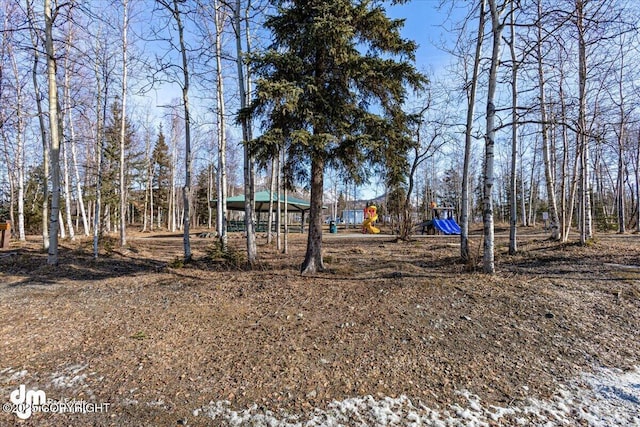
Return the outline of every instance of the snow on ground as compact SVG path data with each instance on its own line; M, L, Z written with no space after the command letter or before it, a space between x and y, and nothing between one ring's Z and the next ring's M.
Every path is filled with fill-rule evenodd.
M394 399L390 398L376 399L372 396L358 397L330 403L326 409L316 409L305 417L280 412L275 413L256 405L241 411L232 410L228 401L211 402L208 406L194 410L194 416L205 416L232 426L304 427L371 426L480 427L498 425L542 426L546 427L586 425L594 427L631 426L640 426L640 366L627 372L616 369L600 369L593 374L587 374L569 384L561 386L550 401L531 399L521 406L497 407L484 404L477 396L465 391L461 393L467 402L465 406L452 405L447 409L433 410L404 396Z

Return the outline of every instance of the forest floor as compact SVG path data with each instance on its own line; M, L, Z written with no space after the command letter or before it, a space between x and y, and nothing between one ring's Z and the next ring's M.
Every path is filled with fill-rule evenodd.
M61 242L59 267L48 266L35 236L0 253L0 401L7 412L10 393L22 384L29 390L44 390L48 399L93 402L85 414L36 413L20 423L15 414L0 413L0 425L48 426L303 425L446 425L445 420L468 420L458 425L538 425L564 411L568 425L589 425L587 401L526 411L532 402L552 402L599 370L635 375L640 364L640 235L599 234L588 246L551 242L540 229L520 229L518 255L507 256L507 231L496 230L496 275L487 276L459 262L459 237L418 235L412 242L396 242L390 235L324 234L325 272L305 277L298 274L307 239L296 233L289 237L289 255L281 255L259 236L259 266L251 272L236 267L243 260L244 238L235 232L230 239L231 255L220 259L211 238L191 238L195 262L181 266L182 238L181 234L130 232L126 249L117 248L114 238L104 239L99 260L93 260L91 241ZM636 382L622 399L640 408ZM481 235L472 235L474 254L480 251ZM640 422L628 415L624 423Z

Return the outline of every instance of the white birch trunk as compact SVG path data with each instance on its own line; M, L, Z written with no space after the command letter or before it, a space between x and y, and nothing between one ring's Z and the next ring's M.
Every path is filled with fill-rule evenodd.
M214 0L215 41L216 61L216 85L217 107L218 155L218 180L217 191L218 195L217 212L217 226L220 240L223 252L227 250L227 209L226 205L227 197L226 151L225 107L223 75L222 68L222 35L224 19L224 14L220 13L221 2Z
M277 199L276 206L276 247L277 251L282 251L282 237L281 232L282 208L281 204L282 186L282 167L280 159L280 153L276 154L277 158L277 164L276 187L277 187L276 192Z
M497 75L500 59L501 37L503 25L500 21L500 12L496 4L496 0L488 0L492 25L492 36L493 38L491 60L488 82L487 99L484 177L483 213L484 235L483 270L486 273L491 274L495 273L494 254L494 226L493 203L492 195L494 183L494 161L495 133L496 135L495 122L496 108L494 103L497 84Z
M276 168L277 160L275 157L271 159L271 164L270 185L269 194L270 198L267 225L268 230L267 233L267 244L269 245L273 243L273 236L272 231L273 225L273 221L274 203L273 203L276 184Z
M25 127L23 111L23 103L24 103L17 62L11 45L8 49L10 57L12 68L16 82L15 88L16 94L16 123L15 146L15 182L17 189L17 215L18 219L17 229L20 242L26 240L25 231L24 200L25 178L25 166L24 133ZM12 222L11 226L16 227L12 217ZM13 200L14 191L12 189L11 196ZM8 161L7 166L12 165ZM10 213L13 214L13 206Z
M65 199L65 213L67 225L67 228L69 232L69 237L73 242L75 239L75 234L71 210L72 202L70 187L70 179L68 159L67 146L65 139L63 138L61 141L61 153L63 161L63 187Z
M49 171L48 140L46 134L46 129L42 104L42 97L38 80L39 70L39 55L40 49L38 31L35 26L35 15L32 2L27 0L26 4L30 30L30 35L33 51L32 80L37 109L41 143L42 143L43 167L43 174L45 178L43 182L42 222L42 235L43 249L48 251L49 247L49 235L48 224L49 206L48 202L49 198L49 190L48 181Z
M93 208L93 255L96 260L99 255L99 239L102 233L102 221L101 217L102 201L102 170L104 162L105 151L104 130L104 121L107 101L106 92L106 82L102 82L99 59L97 55L94 64L94 69L96 80L97 97L96 102L96 115L97 119L96 130L96 140L98 152L96 158L96 199Z
M512 64L512 80L511 84L512 94L512 119L511 136L512 138L511 151L510 192L509 190L510 208L510 222L509 245L508 251L510 255L514 255L518 252L517 241L517 170L518 148L518 75L519 65L515 50L515 39L514 4L511 2L510 27L510 40L509 47Z
M126 223L125 216L127 205L127 192L125 176L125 151L127 104L127 85L128 63L128 41L127 37L128 23L128 0L122 0L123 11L122 30L122 65L121 98L121 117L119 141L120 148L119 165L119 243L121 247L126 246Z
M45 38L45 44L47 59L48 101L49 109L49 127L51 144L50 151L52 182L52 189L51 208L49 228L50 232L49 237L49 246L47 263L50 265L57 265L59 261L58 256L58 234L60 226L59 220L60 212L60 169L59 165L60 147L59 122L58 119L58 100L56 76L56 60L53 39L53 32L52 9L51 0L44 0Z
M250 266L254 265L257 257L257 252L255 232L254 191L254 162L251 154L250 145L251 136L249 120L247 116L243 114L241 120L243 139L244 163L243 173L244 172L245 224L247 255L247 262ZM248 69L245 77L244 66L244 56L242 46L242 31L240 15L241 9L241 0L236 0L234 12L236 47L236 58L238 77L238 88L240 100L240 107L244 110L248 104L248 94L245 88L245 79L249 80ZM247 22L247 33L248 31L248 20Z
M184 111L185 129L185 184L182 191L183 198L182 217L183 237L184 259L186 262L190 261L192 256L190 242L190 204L191 182L191 151L190 126L189 85L189 75L187 53L184 38L184 30L180 13L178 6L178 0L174 0L174 17L176 21L178 29L180 51L182 59L183 82L182 87L182 99Z
M541 120L542 124L542 140L543 160L545 172L545 178L549 209L549 216L551 235L551 239L556 240L560 240L559 225L559 218L557 204L555 185L555 178L553 173L552 154L550 149L549 132L549 127L547 113L545 86L545 77L543 63L543 54L542 50L543 38L541 24L537 24L537 32L538 42L536 46L537 58L539 96ZM543 12L541 1L538 1L538 19L541 20Z
M471 160L471 151L474 113L479 71L485 24L485 0L481 0L480 7L478 29L475 52L472 75L469 89L465 133L465 143L463 167L462 182L462 194L460 224L461 232L460 236L461 246L461 259L466 263L469 259L469 243L470 193L469 186L470 180L469 171Z
M288 206L287 199L288 195L287 190L286 180L284 180L284 170L286 166L286 152L284 148L282 150L282 158L283 180L283 185L284 205L283 210L284 216L283 214L284 229L283 248L282 250L284 254L288 254L288 236L289 232L288 227Z

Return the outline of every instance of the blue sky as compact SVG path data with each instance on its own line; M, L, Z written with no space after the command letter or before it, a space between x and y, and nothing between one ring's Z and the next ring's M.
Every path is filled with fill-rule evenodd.
M393 5L385 4L388 15L393 18L400 19L405 19L405 25L402 30L403 37L413 40L418 44L418 50L416 56L416 65L419 70L427 73L434 79L446 72L446 67L450 64L451 56L440 47L444 44L451 46L455 40L455 33L449 30L452 21L460 21L466 12L468 5L464 3L455 10L453 18L449 16L451 1L442 11L439 7L441 0L414 0L403 4ZM166 84L156 93L151 93L152 105L169 104L172 98L178 98L180 94L178 88L171 89ZM378 188L374 179L370 185L362 187L358 191L359 197L368 198L382 194L383 189ZM196 96L193 95L192 103L197 104ZM235 135L234 131L230 132Z
M461 20L466 12L467 6L454 8L452 17L448 17L450 5L439 11L440 0L414 0L407 3L387 7L388 15L393 18L400 18L405 19L405 25L402 31L404 37L416 41L419 46L416 61L419 69L432 71L436 73L449 63L450 55L438 47L445 43L450 46L455 40L455 35L449 30L452 20L457 21Z

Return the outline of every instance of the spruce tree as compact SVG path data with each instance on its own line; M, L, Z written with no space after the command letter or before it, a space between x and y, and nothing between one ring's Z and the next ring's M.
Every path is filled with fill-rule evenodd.
M169 157L169 148L166 142L162 127L160 127L156 143L152 155L152 172L153 170L152 184L154 195L154 201L156 208L156 210L166 206L169 200L169 191L171 183L170 178L170 165L171 161Z
M255 97L249 111L263 118L263 133L254 146L265 155L274 154L282 144L287 151L290 176L308 180L311 195L310 222L306 254L301 269L304 274L323 270L322 251L322 217L324 170L329 165L342 168L352 180L361 182L368 176L371 165L384 165L390 181L399 181L406 170L406 153L410 142L408 127L409 118L402 109L408 90L420 88L426 80L413 66L416 43L401 38L400 31L404 21L388 18L381 2L374 1L324 0L273 0L272 4L277 13L267 19L265 25L272 33L272 45L252 60L257 79Z

